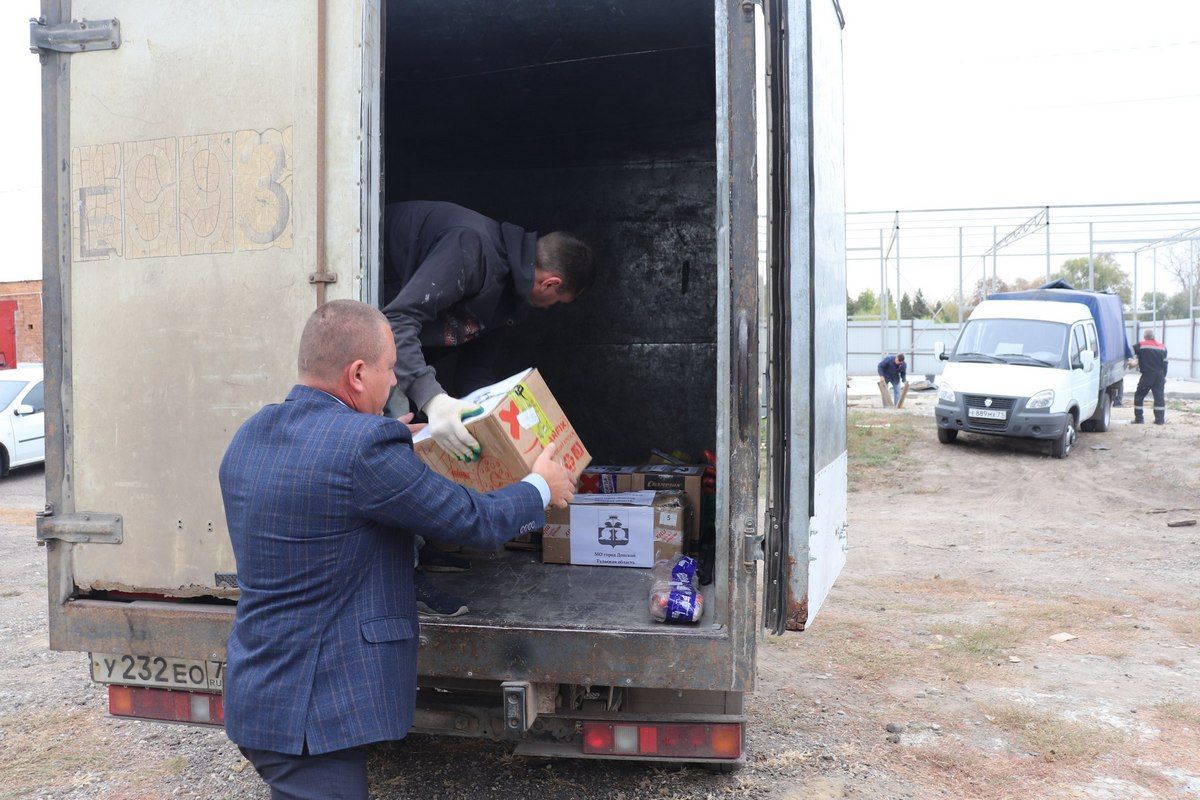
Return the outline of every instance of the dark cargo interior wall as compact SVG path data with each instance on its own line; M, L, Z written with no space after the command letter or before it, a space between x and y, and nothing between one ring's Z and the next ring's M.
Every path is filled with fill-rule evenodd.
M537 312L505 334L500 376L530 365L540 368L598 463L639 463L652 445L697 452L714 444L716 292L713 6L695 1L497 3L492 0L408 0L388 5L384 92L385 182L387 202L409 199L449 200L540 233L562 228L582 235L594 247L603 272L595 288L575 303Z

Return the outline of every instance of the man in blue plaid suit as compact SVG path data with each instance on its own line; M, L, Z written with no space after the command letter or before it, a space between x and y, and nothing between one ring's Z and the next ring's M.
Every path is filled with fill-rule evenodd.
M395 378L396 351L390 327L381 312L354 300L327 302L308 319L299 345L299 381L283 403L266 406L238 429L220 466L220 481L241 592L229 641L224 693L226 731L271 787L273 800L367 798L366 743L404 738L412 722L416 683L417 623L413 584L413 535L487 549L542 526L547 504L566 505L573 491L570 476L547 447L526 479L488 495L471 492L430 471L414 454L407 422L381 416Z

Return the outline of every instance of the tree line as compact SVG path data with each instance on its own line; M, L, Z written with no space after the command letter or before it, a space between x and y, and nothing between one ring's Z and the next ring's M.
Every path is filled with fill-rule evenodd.
M1196 289L1196 302L1200 305L1200 257L1193 262L1189 256L1179 257L1169 250L1166 267L1181 290L1173 293L1159 291L1141 293L1138 310L1150 311L1157 306L1159 320L1189 318L1189 299ZM957 296L930 301L919 288L913 297L906 292L901 295L898 309L893 295L888 295L886 319L920 319L938 322L957 322L959 309ZM1093 257L1096 290L1119 294L1127 313L1132 311L1132 280L1112 253L1100 253ZM985 277L978 280L972 290L964 297L963 318L967 318L974 307L989 295L998 292L1021 291L1038 288L1046 282L1044 278L1031 279L1020 278L1010 281ZM847 295L847 317L867 320L879 319L881 312L881 298L868 288L854 298ZM1086 288L1089 284L1088 257L1068 259L1051 277L1051 281L1061 279L1078 288Z

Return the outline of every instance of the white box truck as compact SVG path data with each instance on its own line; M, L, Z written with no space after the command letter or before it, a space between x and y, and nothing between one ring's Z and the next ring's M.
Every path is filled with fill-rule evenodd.
M1035 291L994 294L973 309L952 353L946 354L944 342L935 343L935 355L948 362L938 382L938 397L934 412L940 442L952 444L960 432L1049 440L1054 458L1067 458L1076 442L1079 430L1107 432L1111 419L1111 408L1125 372L1126 359L1133 356L1125 339L1120 298L1116 295L1075 290L1062 284L1051 284Z
M50 647L89 653L92 678L110 685L110 711L130 716L220 725L223 660L239 589L217 481L218 461L237 427L263 404L280 401L294 381L296 345L306 316L326 298L380 299L381 208L400 199L445 199L535 229L573 228L592 241L607 273L587 299L513 327L497 369L538 366L599 463L638 463L653 446L717 453L715 567L700 623L663 627L647 613L647 571L543 565L535 554L507 550L475 559L470 616L421 624L416 731L512 738L525 753L738 763L743 754L743 697L752 690L758 636L810 625L845 560L846 536L844 205L841 118L841 18L835 0L492 2L488 0L212 0L203 4L134 0L44 0L30 40L43 63L47 505L37 529L48 555ZM755 46L766 48L770 72L768 149L757 148ZM758 268L758 170L770 176L770 255L766 276ZM770 408L766 442L759 429L763 406ZM759 474L764 444L771 468Z

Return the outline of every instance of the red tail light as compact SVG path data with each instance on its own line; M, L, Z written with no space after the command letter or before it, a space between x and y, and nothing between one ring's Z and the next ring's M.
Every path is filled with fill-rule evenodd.
M212 725L223 725L223 700L221 695L198 692L178 691L114 685L110 685L108 689L109 697L109 713L115 716L121 716Z
M583 750L584 754L611 755L651 756L682 758L736 759L742 756L742 725L738 723L705 724L584 722L583 727Z

